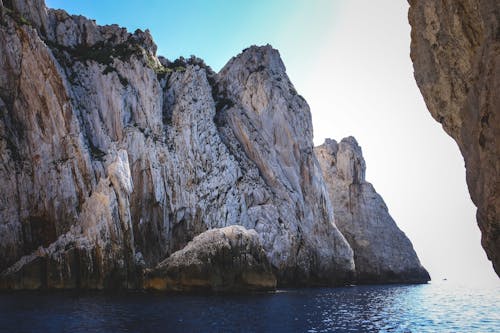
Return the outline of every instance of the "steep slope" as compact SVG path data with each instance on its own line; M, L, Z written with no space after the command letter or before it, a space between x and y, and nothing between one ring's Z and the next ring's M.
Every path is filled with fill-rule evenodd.
M311 116L307 103L295 90L277 51L270 46L250 47L234 58L217 74L197 58L170 60L156 56L156 47L148 31L130 33L116 25L100 26L85 18L46 8L42 0L0 0L0 189L0 288L23 289L50 288L133 288L188 289L198 285L213 289L272 288L277 285L335 285L354 282L355 273L353 251L335 224L329 193L313 149ZM209 266L213 268L209 276L202 276Z
M499 190L500 128L499 112L500 108L500 35L499 31L500 3L496 0L462 0L452 1L410 0L409 20L412 27L411 57L414 65L416 81L423 95L428 108L433 117L443 125L443 129L457 142L465 161L467 183L472 200L477 207L477 221L482 233L482 244L498 275L500 275L500 201Z
M326 140L324 144L315 148L315 152L319 161L335 213L335 221L338 228L347 239L353 250L357 277L357 281L361 283L400 282L426 282L430 280L429 274L421 265L410 241L403 232L399 229L390 215L383 200L370 183L366 182L365 177L366 165L360 148L353 136L344 139L339 143L330 139Z
M223 98L235 101L234 105L223 106L218 115L218 123L225 138L238 144L238 149L228 141L228 146L233 148L234 154L240 156L242 165L248 166L253 163L270 194L269 200L253 191L259 187L254 185L251 194L246 197L249 202L248 216L257 231L262 234L264 247L269 254L272 264L283 268L285 273L280 280L285 281L298 278L307 281L322 281L327 276L340 274L353 268L351 250L333 223L333 213L326 188L316 159L313 153L312 122L308 105L302 97L298 95L285 73L285 68L277 51L268 46L260 48L251 47L232 60L220 71L218 92Z
M293 89L277 52L270 47L252 47L233 59L218 76L199 59L179 60L173 63L155 56L156 48L148 32L135 31L134 35L117 26L98 26L91 20L44 8L44 3L19 1L8 2L2 7L0 79L2 158L1 180L5 195L0 203L2 269L10 267L2 276L10 288L69 287L104 288L115 287L132 288L140 286L142 267L153 267L204 230L239 224L256 231L281 284L337 284L349 281L354 271L352 250L333 223L333 214L324 183L313 153L311 120L307 104ZM247 98L255 92L257 104Z

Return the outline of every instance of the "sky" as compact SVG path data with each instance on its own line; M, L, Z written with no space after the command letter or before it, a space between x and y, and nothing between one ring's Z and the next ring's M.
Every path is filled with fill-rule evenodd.
M353 0L256 0L248 1L220 0L196 0L176 1L160 0L140 1L92 0L83 1L45 0L48 7L65 9L71 14L79 14L96 20L98 24L119 24L132 32L136 29L149 29L158 47L158 53L172 60L180 56L197 55L217 72L232 57L248 46L270 44L279 51L287 68L287 72L297 90L308 102L311 108L314 130L314 143L319 146L327 137L338 140L350 135L355 136L362 148L367 165L367 179L383 197L395 221L411 240L423 265L428 269L434 281L448 280L457 282L498 284L499 280L480 245L480 233L476 223L474 206L470 198L465 181L464 162L456 144L431 117L414 80L412 63L409 56L410 28L407 18L408 1L381 0L375 1Z

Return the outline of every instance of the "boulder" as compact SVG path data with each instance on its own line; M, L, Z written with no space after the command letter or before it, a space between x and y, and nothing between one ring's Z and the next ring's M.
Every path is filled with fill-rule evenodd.
M241 226L229 226L224 228L208 230L195 237L186 247L174 253L168 258L163 261L155 268L146 272L144 284L147 289L174 291L186 291L203 290L220 291L263 290L272 290L276 288L277 281L271 266L261 245L257 233L253 230L248 230Z

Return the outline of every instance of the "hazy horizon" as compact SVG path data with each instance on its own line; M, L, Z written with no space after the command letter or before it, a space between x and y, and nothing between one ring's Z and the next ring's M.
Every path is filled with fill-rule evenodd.
M433 280L438 281L444 279L461 282L500 283L480 244L480 235L475 216L476 209L471 201L465 181L464 162L456 144L431 116L415 83L410 56L410 28L407 21L407 1L396 2L388 0L374 2L340 0L336 1L322 0L311 2L292 0L238 2L226 0L179 2L154 0L142 5L131 1L100 1L70 2L62 0L45 0L48 7L65 9L71 14L83 15L96 20L98 24L118 24L133 32L137 28L150 30L158 47L158 53L172 60L180 56L196 55L217 71L233 56L252 44L262 45L268 43L279 50L293 84L310 105L313 120L315 145L319 145L328 137L338 140L350 135L355 137L362 148L367 165L367 178L384 199L394 220L411 240L423 265L428 269Z

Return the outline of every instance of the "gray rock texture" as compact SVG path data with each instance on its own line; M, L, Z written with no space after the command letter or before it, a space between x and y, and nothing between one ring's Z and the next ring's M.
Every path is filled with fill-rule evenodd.
M235 101L219 108L217 121L222 137L238 160L245 174L259 174L259 182L249 181L251 187L244 199L249 207L247 211L250 226L263 236L262 244L269 256L271 263L278 268L279 281L300 281L306 284L325 283L330 275L349 279L354 268L351 249L333 222L333 212L319 166L313 152L312 123L308 104L297 93L286 75L284 66L277 51L268 46L258 48L252 47L230 61L218 74L218 99Z
M344 139L339 143L330 139L326 140L324 144L315 148L315 152L319 161L335 213L335 223L353 249L356 269L356 280L360 283L388 283L411 282L420 283L429 281L430 277L426 270L422 267L410 241L398 227L390 215L382 198L370 183L365 180L366 165L360 148L353 136Z
M157 265L192 255L218 261L221 249L213 252L215 257L192 253L201 249L196 242L185 248L194 237L204 233L198 242L227 236L225 227L239 225L248 230L240 232L255 250L262 247L279 285L338 285L352 282L355 274L353 251L336 226L327 188L313 150L311 115L307 103L298 95L288 77L278 52L269 46L251 47L232 59L216 74L198 58L170 60L156 56L156 47L148 31L130 33L116 25L100 26L82 16L71 16L63 11L47 9L42 1L10 0L1 5L0 36L0 186L0 287L15 289L61 288L85 288L94 289L155 287L142 273L162 271ZM258 255L253 258L266 267L266 262ZM211 288L226 288L226 284L210 284ZM265 268L262 281L269 281ZM190 287L179 282L176 288Z
M174 253L162 262L154 269L147 272L144 284L147 289L174 291L197 290L228 291L251 290L275 290L277 282L265 252L260 243L259 235L253 230L247 230L241 226L230 226L225 228L208 230L197 236L182 249Z
M0 173L5 194L0 201L1 268L5 281L16 281L15 274L25 275L25 269L42 271L26 282L14 283L13 288L43 287L132 288L142 284L136 273L144 267L152 268L205 230L237 224L256 231L281 284L340 284L349 282L354 272L353 252L333 223L333 213L322 177L313 153L311 119L307 104L293 89L277 51L269 47L252 47L234 59L217 75L199 59L179 59L174 62L156 56L156 48L148 32L135 31L134 35L117 26L97 26L94 21L45 8L42 2L14 1L4 5L0 35L0 95L2 114L0 123L2 167ZM80 270L88 271L92 281L82 280ZM117 157L124 171L116 178Z
M500 127L499 111L500 107L500 35L499 31L500 3L496 0L464 0L450 1L410 0L409 20L412 27L411 57L414 65L415 77L429 110L433 117L443 125L443 129L457 142L465 161L467 183L472 200L477 207L477 221L482 233L482 244L498 275L500 275L500 200L499 191Z

